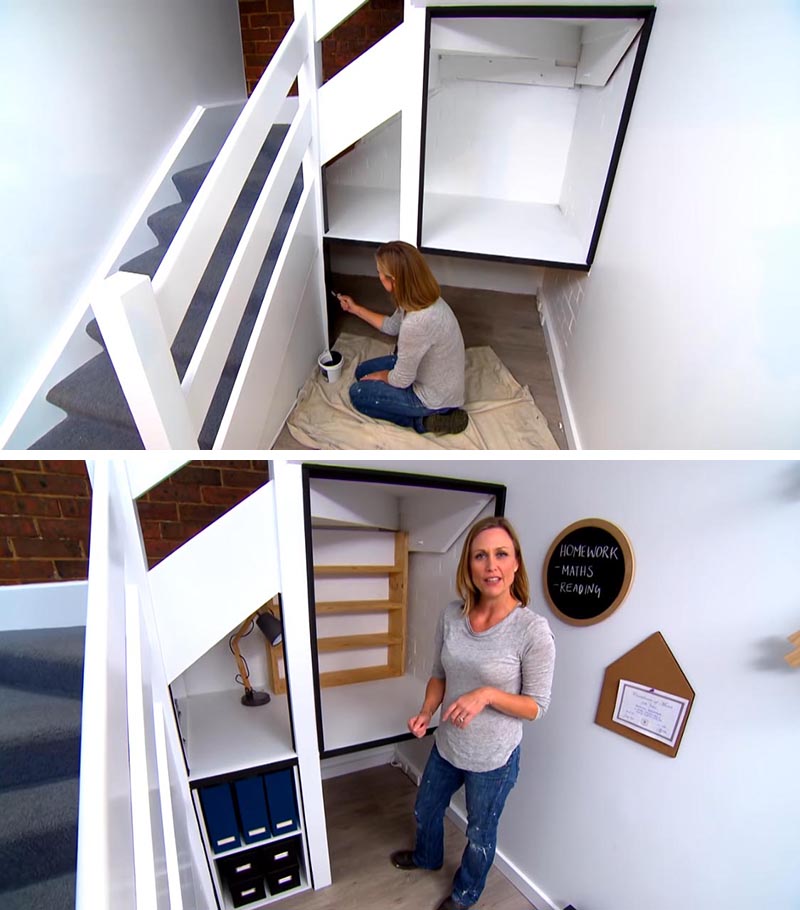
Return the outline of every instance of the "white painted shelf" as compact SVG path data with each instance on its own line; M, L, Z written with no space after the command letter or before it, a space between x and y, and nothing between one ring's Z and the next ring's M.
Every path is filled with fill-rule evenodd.
M186 752L191 781L261 766L297 757L293 750L287 696L272 695L269 704L256 707L245 707L240 701L243 689L190 695L179 703L182 733L186 738Z
M342 185L329 182L327 189L327 198L328 230L325 236L332 239L343 239L367 242L384 243L398 238L400 226L400 196L398 190Z
M322 689L321 694L324 742L325 751L329 752L346 748L353 748L369 743L408 734L407 719L418 712L423 702L427 680L423 681L412 676L406 676ZM439 712L432 719L432 726L438 724Z
M424 197L422 224L422 246L441 250L581 265L586 263L587 245L570 229L567 219L557 205L517 202L479 197L426 193Z

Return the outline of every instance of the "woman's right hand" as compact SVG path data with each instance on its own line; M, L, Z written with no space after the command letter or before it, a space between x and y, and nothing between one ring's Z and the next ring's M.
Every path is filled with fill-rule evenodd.
M408 729L415 737L420 738L424 736L426 732L432 716L426 712L420 712L420 713L408 719Z
M339 302L343 310L348 313L356 311L357 305L353 298L348 295L343 294L339 294L338 297Z

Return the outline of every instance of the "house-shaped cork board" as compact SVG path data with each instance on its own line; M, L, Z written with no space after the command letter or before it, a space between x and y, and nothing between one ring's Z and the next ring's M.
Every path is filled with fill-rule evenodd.
M694 699L694 692L661 633L656 632L610 665L606 669L595 721L599 725L668 756L676 757ZM651 738L619 723L613 719L620 680L627 680L649 688L672 694L689 701L674 746Z

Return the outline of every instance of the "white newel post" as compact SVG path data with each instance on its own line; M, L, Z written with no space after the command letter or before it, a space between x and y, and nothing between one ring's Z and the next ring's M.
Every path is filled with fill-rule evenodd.
M196 449L198 445L198 429L193 428L159 312L152 285L148 276L118 271L103 282L93 307L104 341L145 448L150 449Z
M331 884L331 876L322 788L313 676L307 579L307 562L301 465L284 462L271 462L271 473L275 490L275 511L282 598L282 611L287 670L290 674L287 688L290 700L307 832L307 841L314 887L318 889Z
M310 278L317 296L324 334L327 343L328 331L327 306L323 255L324 217L322 190L319 130L318 89L322 81L321 41L317 39L316 18L317 0L294 0L295 20L306 15L308 26L307 31L308 53L298 73L298 87L300 106L308 100L311 119L311 140L303 159L303 175L304 187L312 187L313 204L315 216L317 243L317 258L313 265Z
M400 187L400 239L415 245L418 241L417 229L419 217L422 127L424 80L426 10L413 5L411 0L406 0L402 27L406 49L406 65L402 74L397 74L403 85L402 110Z

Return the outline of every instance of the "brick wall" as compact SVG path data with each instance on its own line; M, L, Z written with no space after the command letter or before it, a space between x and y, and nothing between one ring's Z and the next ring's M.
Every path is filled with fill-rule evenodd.
M91 489L84 461L0 461L0 585L82 579L87 578L91 505ZM190 463L139 499L138 507L149 564L154 565L268 480L268 467L265 461L206 461Z
M403 21L403 0L370 0L322 41L323 80L329 79L395 27ZM293 0L239 0L240 18L248 95L251 93L293 20Z

